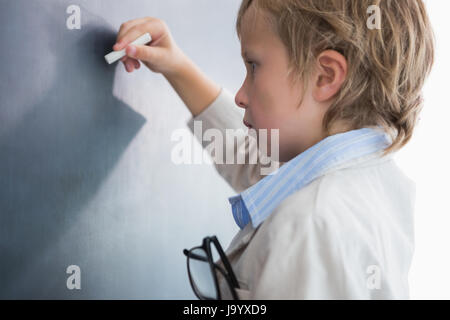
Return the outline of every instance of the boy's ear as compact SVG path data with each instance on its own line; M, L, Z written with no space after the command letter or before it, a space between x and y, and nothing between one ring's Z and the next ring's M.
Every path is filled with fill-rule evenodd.
M339 91L347 76L347 62L344 56L335 50L325 50L316 58L316 71L313 79L314 83L312 93L315 100L319 102L325 102L333 98Z

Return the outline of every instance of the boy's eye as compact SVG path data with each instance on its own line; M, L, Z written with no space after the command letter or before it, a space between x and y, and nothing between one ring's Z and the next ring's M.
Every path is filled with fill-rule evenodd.
M252 71L253 74L254 72L256 67L256 63L255 63L252 61L246 61L247 64L249 64Z

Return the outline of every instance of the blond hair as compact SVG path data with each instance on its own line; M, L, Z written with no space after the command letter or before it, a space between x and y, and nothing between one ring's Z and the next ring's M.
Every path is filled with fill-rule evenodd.
M434 38L423 0L243 0L239 10L236 25L237 35L241 38L242 18L251 4L267 13L275 31L286 47L289 55L289 75L294 74L295 80L306 79L312 68L315 58L322 52L329 49L338 51L347 59L348 65L347 77L333 103L325 114L323 121L323 129L328 133L335 121L343 120L355 129L370 126L381 126L392 138L392 144L385 150L385 154L400 149L410 140L423 105L422 96L422 86L434 62ZM381 29L368 28L367 21L369 17L368 8L373 5L377 5L381 13Z

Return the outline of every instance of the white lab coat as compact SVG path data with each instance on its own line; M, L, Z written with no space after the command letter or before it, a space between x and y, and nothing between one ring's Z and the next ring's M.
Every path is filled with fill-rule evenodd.
M237 292L242 299L409 299L408 274L414 250L414 238L413 215L415 192L415 185L396 165L391 154L382 158L380 152L353 160L325 174L288 197L278 206L264 222L255 229L251 223L237 233L225 251L241 287ZM202 121L203 130L214 128L221 130L243 128L242 116L234 102L234 97L223 87L218 97L200 114L189 120L188 126L193 132L193 121ZM261 179L259 164L216 164L215 168L238 194ZM224 279L219 275L221 287L225 286ZM204 148L211 142L200 141ZM244 139L240 138L237 143L243 143ZM223 150L229 153L235 150ZM224 299L232 298L225 295Z

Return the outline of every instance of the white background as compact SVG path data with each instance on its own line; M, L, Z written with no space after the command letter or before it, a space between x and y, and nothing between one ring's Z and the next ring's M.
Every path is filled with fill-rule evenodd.
M410 295L412 299L450 299L450 293L450 203L450 189L448 185L450 178L450 173L449 169L450 159L449 145L450 111L449 95L450 91L448 74L450 70L450 47L449 43L450 23L450 1L428 0L426 4L433 27L436 39L436 55L433 70L424 88L425 105L421 115L421 119L410 143L397 153L397 162L407 175L415 181L417 189L415 219L415 237L416 247L409 278L410 288Z

